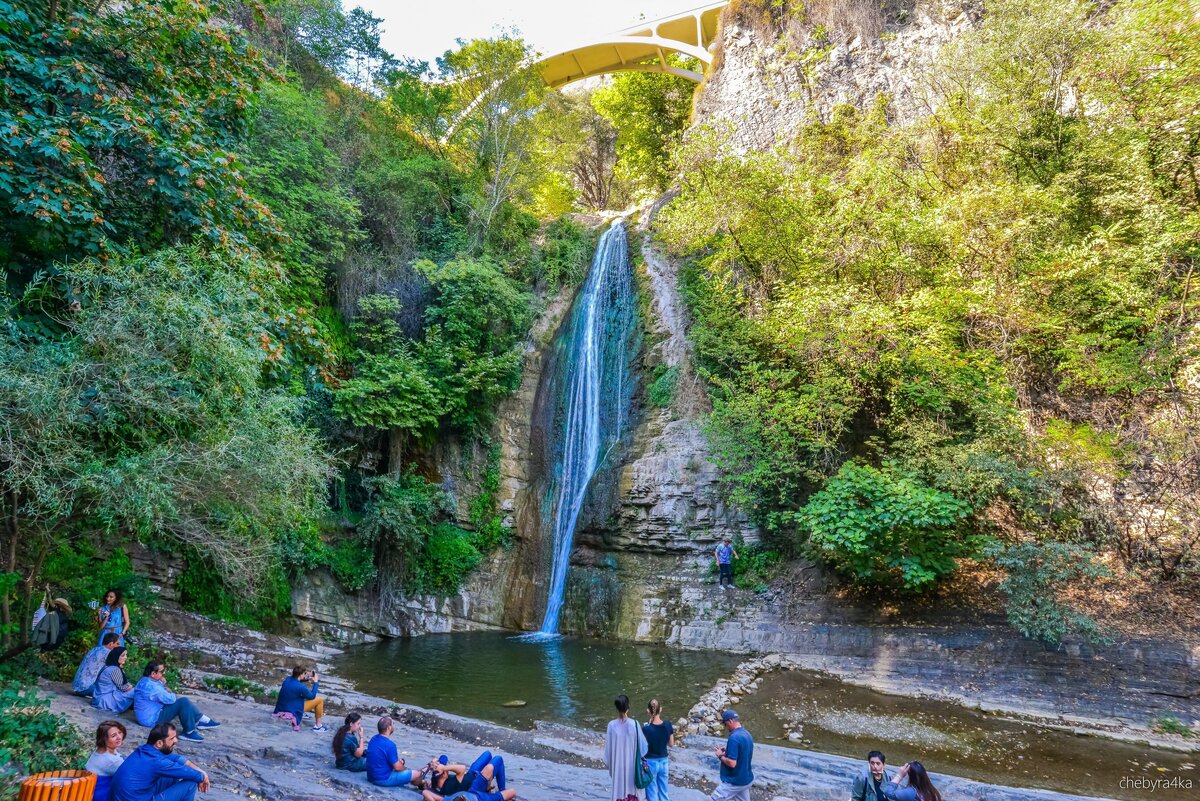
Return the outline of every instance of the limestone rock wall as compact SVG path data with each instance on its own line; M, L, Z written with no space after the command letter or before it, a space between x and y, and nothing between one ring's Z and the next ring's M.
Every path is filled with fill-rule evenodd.
M888 95L895 120L908 121L922 114L925 104L917 88L919 73L947 42L976 23L979 3L968 0L909 0L905 2L869 0L828 0L806 14L789 13L774 19L750 2L725 12L716 50L715 68L702 87L694 106L695 122L724 126L736 151L763 150L788 141L806 122L828 119L839 103L866 109L881 95Z

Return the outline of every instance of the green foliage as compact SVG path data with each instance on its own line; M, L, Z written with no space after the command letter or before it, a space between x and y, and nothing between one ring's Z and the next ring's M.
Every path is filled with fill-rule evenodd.
M669 150L678 139L689 117L694 84L689 80L671 75L642 72L623 72L612 75L611 82L592 93L592 105L616 130L616 174L643 188L654 191L664 191L672 178Z
M290 276L289 292L295 294L296 302L314 304L324 299L327 274L345 258L348 248L363 237L359 229L361 211L353 196L338 153L326 143L335 136L334 122L324 99L293 84L269 84L262 93L246 154L246 178L251 192L269 207L287 236L278 249Z
M278 231L267 210L247 193L235 148L249 117L256 88L268 76L246 37L226 22L232 11L222 0L164 3L135 0L114 7L19 3L0 1L0 51L5 52L0 88L0 266L28 275L61 259L126 251L135 244L144 249L203 236L210 242L237 246L271 242Z
M1007 575L999 587L1006 597L1008 621L1025 636L1056 645L1068 634L1078 634L1097 642L1106 642L1107 638L1093 619L1061 602L1058 597L1063 589L1077 582L1090 581L1109 574L1104 567L1094 562L1092 552L1072 543L1052 541L1024 541L1012 544L992 543L985 551L985 555Z
M1158 732L1177 735L1187 739L1198 737L1197 732L1173 715L1162 715L1153 723L1152 728Z
M401 311L398 299L382 295L369 296L360 301L360 314L352 328L358 347L352 356L356 374L335 392L335 410L353 423L403 431L426 438L441 424L463 431L481 431L490 423L497 402L517 388L520 378L520 343L531 318L529 297L490 264L462 259L439 267L428 261L416 266L429 280L434 297L425 312L425 340L416 343L404 337L394 317Z
M381 579L398 583L405 592L414 594L427 593L449 594L457 590L466 574L483 558L473 543L471 534L446 522L439 522L451 512L450 499L439 486L411 473L392 478L378 477L367 481L371 496L357 530L362 542L374 550Z
M668 408L673 402L679 375L679 366L668 367L660 364L655 370L652 378L647 388L646 393L647 402L654 408Z
M911 591L923 590L954 571L956 558L975 555L980 543L962 529L971 509L965 502L886 466L883 470L847 462L795 516L808 535L808 544L820 558L862 583Z
M599 238L599 231L587 227L563 215L546 226L542 235L542 242L535 252L529 283L543 286L552 289L562 286L575 286L581 283L587 272Z
M5 768L0 773L0 800L9 801L17 798L20 779L29 774L55 770L81 769L86 757L87 747L75 728L64 716L50 713L49 701L32 689L13 683L0 684L0 764Z
M263 298L250 287L262 265L252 258L208 256L194 250L164 250L148 258L64 265L61 276L73 286L79 308L72 310L45 284L32 284L24 303L62 310L62 338L25 337L15 327L0 328L0 463L4 496L18 498L19 558L30 558L43 547L62 549L84 541L107 551L131 536L203 552L233 591L252 597L271 563L271 538L264 535L313 516L320 508L330 460L313 434L298 423L298 399L260 385L265 353L255 339L261 323Z
M1146 60L1159 59L1173 81L1199 74L1197 21L1175 5L1154 0L1125 0L1094 16L1090 3L1009 0L990 4L981 29L961 36L924 80L932 113L903 125L890 124L886 97L865 111L841 106L772 153L732 153L722 126L693 131L673 155L683 190L655 219L660 235L675 252L694 259L682 278L699 370L714 401L707 431L732 495L785 546L818 506L858 510L866 519L849 530L821 529L813 547L858 580L873 582L884 574L911 588L926 588L953 569L953 557L978 557L977 539L998 521L1051 535L1084 528L1078 503L1079 459L1095 464L1098 476L1121 477L1128 448L1106 431L1074 419L1050 424L1042 437L1027 424L1025 410L1035 398L1056 409L1085 409L1099 397L1130 406L1162 397L1189 352L1182 336L1194 319L1195 296L1188 291L1200 252L1200 223L1191 194L1195 92L1172 94ZM902 538L919 541L912 568L861 563L869 541L885 535L884 511L909 521Z
M264 699L278 692L274 690L270 692L262 685L237 676L225 676L207 676L202 679L204 685L208 690L235 696L243 696L248 695Z
M488 449L486 466L480 478L480 491L470 506L470 519L474 528L473 543L482 554L487 554L501 547L506 548L510 547L512 539L511 529L505 527L501 518L497 511L497 497L500 486L500 462L501 450L499 444L494 444Z

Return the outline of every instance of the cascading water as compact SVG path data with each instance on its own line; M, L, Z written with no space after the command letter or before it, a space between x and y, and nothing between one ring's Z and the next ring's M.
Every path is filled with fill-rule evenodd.
M549 495L552 506L546 519L552 522L552 555L549 596L541 628L532 639L557 636L576 524L592 477L620 438L627 421L634 387L629 370L634 348L636 305L625 227L619 220L601 236L588 274L559 343L560 355L555 382L555 425L562 425L553 453L553 481Z

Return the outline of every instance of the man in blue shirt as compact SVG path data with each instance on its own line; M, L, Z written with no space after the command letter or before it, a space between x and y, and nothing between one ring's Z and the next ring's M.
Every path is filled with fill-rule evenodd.
M214 728L221 725L202 713L190 699L170 692L165 681L165 663L152 659L144 670L143 676L135 686L134 697L135 716L139 724L150 727L169 722L178 717L180 721L181 738L193 741L203 741L204 737L198 732L198 728Z
M312 711L315 717L314 732L323 732L329 730L322 723L324 698L318 695L319 683L319 675L314 671L306 671L303 667L297 666L292 669L292 675L284 680L278 694L275 713L287 712L293 716L298 726L306 712ZM310 688L306 682L313 682Z
M108 656L111 650L119 645L120 636L112 632L107 632L102 639L102 644L90 649L82 660L73 680L73 690L77 695L86 696L92 696L95 683L104 667Z
M750 735L740 723L737 712L731 709L723 711L722 722L730 733L725 746L716 749L716 754L720 763L720 782L711 796L711 801L750 801L750 788L753 782L752 763L753 741Z
M732 559L739 558L727 535L721 544L718 544L714 550L714 554L719 570L719 586L724 590L733 588Z
M207 775L190 762L172 752L178 740L177 729L172 723L156 725L150 731L147 743L136 750L125 760L113 775L109 787L109 801L193 801L197 791L206 792L211 788Z
M405 768L405 761L399 757L397 746L389 739L394 729L393 721L389 716L380 717L377 727L379 733L371 738L366 750L366 772L368 780L374 785L387 787L400 786L411 783L419 787L423 785L424 771L420 769L410 770Z

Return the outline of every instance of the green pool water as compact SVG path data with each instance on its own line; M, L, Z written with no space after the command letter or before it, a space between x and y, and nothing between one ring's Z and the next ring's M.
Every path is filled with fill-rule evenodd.
M544 642L526 642L504 632L471 632L446 635L432 635L350 648L336 663L337 673L351 679L360 690L394 700L528 730L537 720L560 722L602 730L613 716L613 698L622 692L630 697L632 713L641 718L650 697L661 700L665 715L675 719L686 714L695 701L722 676L732 672L742 658L735 655L686 651L659 646L624 644L570 637ZM504 706L520 700L523 706Z
M747 695L737 707L744 723L759 742L859 758L874 748L885 752L891 765L918 758L933 772L952 774L984 782L1138 801L1156 798L1200 799L1200 754L1175 752L1048 729L970 710L955 704L885 695L806 671L782 671L765 675L757 692ZM682 716L720 678L732 673L743 656L566 637L548 642L526 642L500 631L427 636L351 648L335 662L335 670L365 692L402 702L528 730L541 719L602 731L613 714L612 698L621 692L629 695L634 713L642 718L648 698L657 697L672 720ZM1151 790L1137 787L1137 779L1169 779L1175 777L1192 781L1192 790ZM788 735L798 731L809 743L788 740Z

